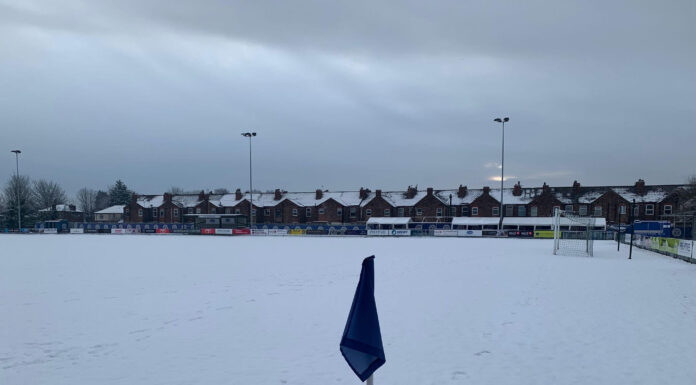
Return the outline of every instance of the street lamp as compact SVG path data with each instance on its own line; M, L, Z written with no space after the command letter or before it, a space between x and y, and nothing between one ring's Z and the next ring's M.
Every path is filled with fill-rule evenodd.
M509 117L502 118L504 119L498 118L494 119L495 122L502 123L502 149L501 154L502 152L501 159L502 157L501 164L501 186L500 213L499 230L502 230L502 225L504 213L503 208L503 197L504 175L504 131L505 123L509 121Z
M20 150L11 150L11 152L15 153L16 157L16 175L17 177L15 183L16 181L17 187L17 194L16 198L17 198L18 220L18 229L21 234L21 209L20 188L19 182L18 161L18 157L21 152Z
M251 138L257 136L256 132L248 132L240 134L243 136L249 138L249 169L250 191L250 212L249 210L250 222L249 227L251 230L253 223L253 217L252 213L253 209L253 198L252 175L252 155Z

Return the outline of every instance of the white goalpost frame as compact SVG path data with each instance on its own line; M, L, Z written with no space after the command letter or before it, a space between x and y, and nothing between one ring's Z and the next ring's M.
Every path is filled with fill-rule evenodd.
M593 256L593 235L592 231L595 225L595 218L589 217L581 217L573 213L558 209L554 210L554 243L553 254L558 255L560 250L560 254ZM561 218L566 218L569 223L568 225L569 229L565 232L561 230ZM572 230L573 227L579 227L584 228L582 231Z

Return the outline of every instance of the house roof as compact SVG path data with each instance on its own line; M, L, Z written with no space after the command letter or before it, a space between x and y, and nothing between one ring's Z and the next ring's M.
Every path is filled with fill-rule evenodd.
M383 225L381 224L388 225L408 225L411 221L411 217L370 217L367 222L368 225L374 224Z
M96 211L95 214L122 214L125 206L123 205L113 205L102 210Z

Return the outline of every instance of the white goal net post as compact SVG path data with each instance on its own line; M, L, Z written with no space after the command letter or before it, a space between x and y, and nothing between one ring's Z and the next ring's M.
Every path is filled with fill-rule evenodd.
M554 233L554 245L553 254L589 256L593 256L593 232L596 222L595 218L580 216L572 212L558 209L554 213L554 223L553 227Z

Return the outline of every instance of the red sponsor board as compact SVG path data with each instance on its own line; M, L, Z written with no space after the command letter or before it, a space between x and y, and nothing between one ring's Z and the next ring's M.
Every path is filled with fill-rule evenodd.
M156 233L161 234L166 234L170 233L170 230L166 228L158 228L156 231Z
M249 235L251 234L251 230L247 228L244 228L240 229L233 229L233 234L236 235Z
M215 234L215 229L211 228L205 228L201 229L201 234L207 235L211 235Z

